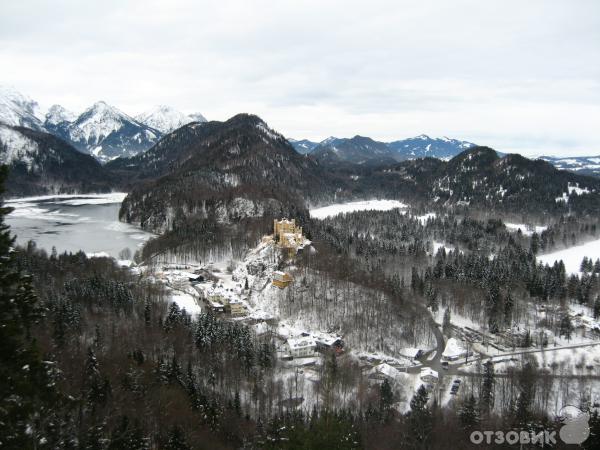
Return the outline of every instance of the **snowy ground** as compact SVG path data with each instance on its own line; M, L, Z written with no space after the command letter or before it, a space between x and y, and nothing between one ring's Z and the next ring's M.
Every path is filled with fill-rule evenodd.
M539 234L546 230L548 226L531 226L523 224L505 223L506 228L510 231L517 232L520 230L523 235L527 236L531 236L535 232Z
M180 308L184 308L190 315L194 316L200 313L202 310L196 298L192 295L188 293L179 291L174 291L171 297L171 300L176 303Z
M586 256L594 261L600 257L600 240L587 242L587 243L544 255L539 255L537 259L540 262L551 265L556 261L563 260L567 274L579 274L582 259Z
M534 347L524 349L492 346L494 339L481 327L477 320L461 316L456 311L452 311L452 324L462 330L470 328L478 332L467 332L468 336L486 336L483 342L466 343L460 333L455 334L460 345L475 352L466 366L464 358L449 364L451 373L441 371L439 383L434 385L430 395L444 405L460 400L462 396L477 389L472 372L481 372L481 364L489 358L494 359L497 373L502 374L510 367L520 366L524 361L535 360L540 368L562 376L554 380L558 392L559 383L572 383L564 376L596 374L596 366L600 366L600 345L589 345L598 339L592 332L577 328L569 342L558 337L554 343L544 350ZM247 321L259 335L269 331L277 337L278 355L286 354L283 343L289 338L304 336L314 338L334 335L314 325L318 322L308 320L308 312L286 320L283 314L287 291L274 287L270 281L279 260L278 254L269 243L263 242L246 256L243 261L217 261L204 267L216 280L200 284L206 293L215 293L241 302L246 306L248 315L230 320ZM375 365L389 365L394 369L392 379L399 401L394 405L399 411L406 412L413 394L423 383L417 370L421 363L402 356L371 352L364 348L348 345L346 356L357 362L363 369L363 375L367 376ZM320 354L315 357L281 361L278 365L276 378L280 387L291 402L297 402L300 408L307 410L320 401L318 389L322 360ZM186 268L162 268L160 276L172 289L172 299L192 314L200 312L201 306L198 293L186 283L196 266ZM550 410L574 400L575 384L572 389L552 400L546 407ZM329 210L316 214L325 217L335 213L347 212L351 209L340 210L337 205L332 205ZM450 388L456 379L463 380L457 396L452 394ZM571 313L575 317L578 313L587 318L591 311L573 309ZM433 316L438 323L442 323L444 307ZM434 251L445 245L440 242L433 242ZM584 254L577 253L577 269ZM242 289L247 279L250 289ZM261 269L256 272L255 265L260 265ZM294 267L288 269L294 274ZM356 394L349 391L348 395Z
M340 204L335 204L309 210L311 217L318 219L322 219L344 213L349 213L357 211L373 210L386 211L396 208L406 208L409 206L397 200L370 200L366 201L359 201Z

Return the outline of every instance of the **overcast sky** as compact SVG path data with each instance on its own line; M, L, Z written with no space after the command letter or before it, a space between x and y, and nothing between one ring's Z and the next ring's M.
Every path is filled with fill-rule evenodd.
M270 1L245 0L193 1L119 1L1 0L0 5L0 84L9 84L46 106L57 103L79 112L100 98L132 115L158 104L167 104L186 112L202 112L208 119L223 120L239 112L257 113L272 127L289 137L320 140L328 136L348 137L359 134L386 141L422 134L466 139L502 150L530 154L600 154L600 0L500 0L328 1L324 0Z

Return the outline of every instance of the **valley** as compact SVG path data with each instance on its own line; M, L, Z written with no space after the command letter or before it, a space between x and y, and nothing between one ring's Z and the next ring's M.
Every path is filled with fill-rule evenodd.
M3 219L17 237L13 263L31 276L32 289L46 314L34 331L44 354L52 354L64 374L57 377L60 391L85 406L81 425L58 418L66 434L97 424L102 415L107 431L121 425L111 413L116 407L124 417L138 417L143 409L154 411L141 427L144 431L163 423L166 431L153 436L158 443L182 428L192 443L210 440L229 446L252 440L254 446L296 438L316 422L340 427L329 443L351 434L368 446L368 438L383 432L394 446L396 427L409 427L416 411L438 411L442 418L425 417L428 426L467 427L466 409L479 421L544 424L568 405L585 405L591 412L600 407L600 268L598 253L600 180L556 169L551 164L472 145L451 158L386 159L390 149L375 148L377 163L364 164L358 152L374 151L369 141L337 143L354 155L352 160L336 163L330 147L325 158L299 154L288 140L255 115L239 114L224 122L186 123L167 134L148 150L101 165L88 156L81 155L104 186L83 187L92 177L79 177L70 186L42 182L50 168L37 162L59 151L56 163L77 151L67 144L59 149L49 135L12 126L10 146L29 144L9 153L14 166L25 164L28 170L10 175L39 196L17 197L17 184L9 184L5 205L13 210ZM469 436L459 432L453 439L458 446ZM76 174L79 165L64 167ZM162 398L179 399L164 405Z

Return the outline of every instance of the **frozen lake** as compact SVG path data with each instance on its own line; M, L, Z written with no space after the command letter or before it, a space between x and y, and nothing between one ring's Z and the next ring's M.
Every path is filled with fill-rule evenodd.
M33 197L6 200L4 204L15 209L6 219L12 233L17 236L17 243L24 245L30 240L35 241L38 247L43 248L50 252L54 245L58 252L82 250L88 254L97 253L104 253L117 258L122 250L129 248L132 254L152 235L134 226L119 222L118 214L121 203L126 193L112 193L110 194L64 195Z

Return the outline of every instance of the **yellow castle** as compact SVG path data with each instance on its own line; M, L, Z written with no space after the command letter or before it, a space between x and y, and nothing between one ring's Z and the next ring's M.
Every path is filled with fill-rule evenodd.
M302 233L302 227L296 226L295 219L288 220L284 218L281 220L274 220L274 231L273 236L277 244L280 248L291 249L295 250L304 243L304 237Z

